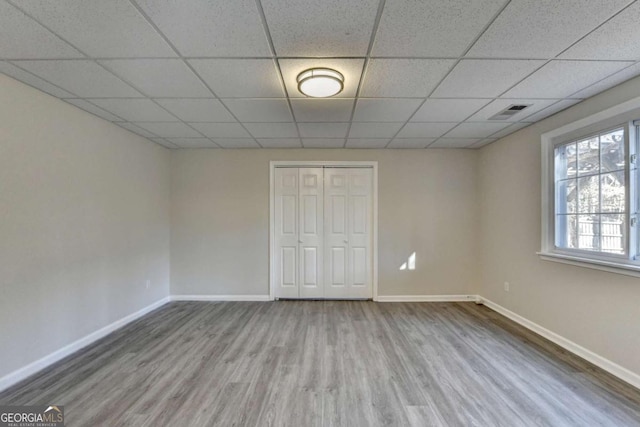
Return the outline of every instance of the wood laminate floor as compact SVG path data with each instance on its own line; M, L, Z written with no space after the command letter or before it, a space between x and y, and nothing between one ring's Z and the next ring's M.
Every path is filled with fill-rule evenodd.
M278 302L174 302L163 307L20 384L0 394L0 404L63 404L68 426L124 425L139 426L399 426L640 426L640 392L489 309L470 303L389 303L325 301L282 301Z

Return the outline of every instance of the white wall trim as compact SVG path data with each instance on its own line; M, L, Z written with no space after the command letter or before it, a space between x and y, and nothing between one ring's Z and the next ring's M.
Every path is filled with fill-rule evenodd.
M361 167L372 168L373 172L373 192L372 197L373 207L372 230L372 260L373 300L378 301L378 161L270 161L269 174L269 210L270 214L269 227L269 300L275 300L275 286L276 281L274 264L275 260L275 203L275 168L280 167Z
M269 295L171 295L170 298L171 301L270 301L271 299Z
M466 302L475 301L477 297L476 295L383 295L379 295L375 301L380 302Z
M164 305L170 301L169 297L165 297L139 310L97 330L39 359L0 378L0 391L4 390L74 353L132 322L154 310Z
M481 297L483 304L489 308L560 346L574 354L584 359L635 387L640 389L640 375L633 372L591 351L562 336L543 327L491 301Z
M552 253L546 253L538 252L537 255L539 255L542 260L560 263L588 268L619 274L635 277L640 277L640 265L636 264L611 262L592 258L584 258L582 257L551 252Z

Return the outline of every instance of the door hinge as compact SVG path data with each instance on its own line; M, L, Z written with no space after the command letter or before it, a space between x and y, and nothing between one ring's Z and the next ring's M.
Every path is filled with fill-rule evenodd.
M637 156L638 155L634 154L630 156L630 163L635 165L637 160Z
M631 218L630 219L630 226L632 227L636 226L637 222L637 217L633 217Z

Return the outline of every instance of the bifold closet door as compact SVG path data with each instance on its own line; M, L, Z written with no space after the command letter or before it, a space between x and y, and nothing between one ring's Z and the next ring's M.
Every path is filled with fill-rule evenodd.
M276 284L275 297L280 298L320 298L324 296L323 283L323 168L275 168L275 268Z
M326 298L342 299L373 298L372 273L372 168L325 168L325 209L324 214L325 236L324 242L325 250L325 285L324 294Z

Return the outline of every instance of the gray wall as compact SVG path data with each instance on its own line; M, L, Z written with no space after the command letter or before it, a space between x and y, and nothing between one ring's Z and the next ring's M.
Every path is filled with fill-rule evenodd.
M458 150L182 150L172 152L171 277L171 293L191 295L268 295L269 201L269 160L375 160L379 162L379 295L422 295L467 294L474 292L478 274L477 263L478 199L476 169L478 152ZM414 250L417 254L417 269L413 271L399 271L399 267Z
M541 206L541 134L640 95L640 79L635 79L481 149L479 166L481 227L480 252L482 279L479 291L481 295L534 322L636 373L640 373L640 279L586 268L540 260L536 253L540 248ZM502 285L506 281L510 282L510 292L505 292Z
M170 151L5 76L0 76L0 231L0 377L51 353L168 295L169 287L169 227ZM150 290L145 287L146 279L151 280Z

